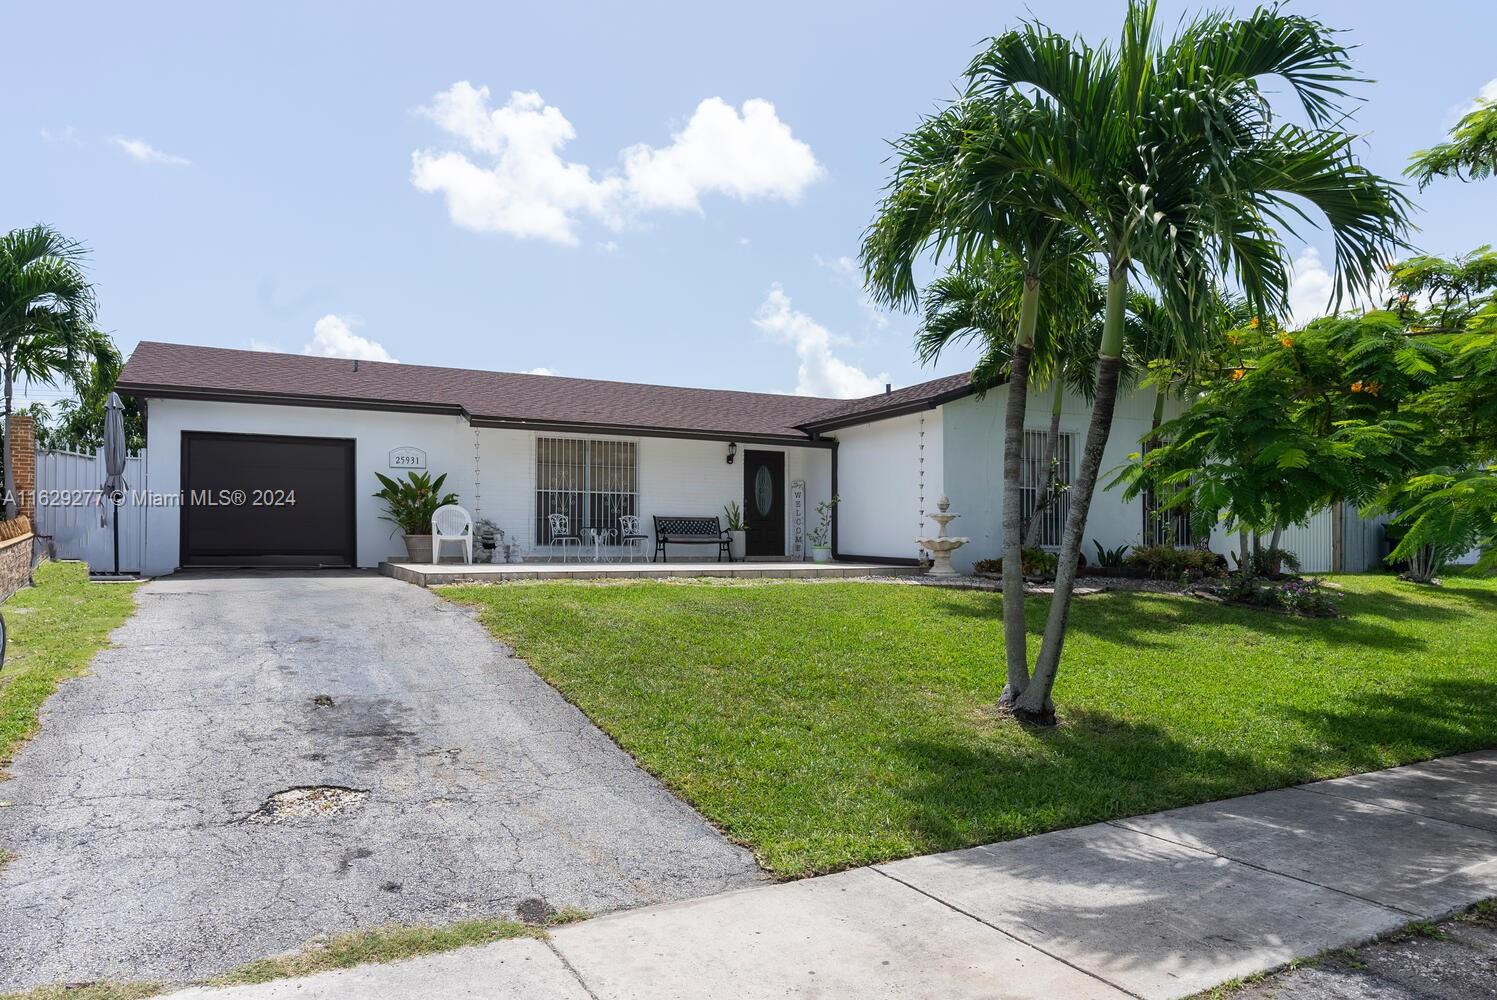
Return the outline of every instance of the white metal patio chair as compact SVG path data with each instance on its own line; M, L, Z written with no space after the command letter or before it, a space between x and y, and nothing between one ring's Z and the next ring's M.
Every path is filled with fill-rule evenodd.
M648 535L644 534L641 529L641 518L636 515L619 515L620 526L619 541L627 558L632 563L637 555L640 560L649 561L645 546L649 539Z
M578 562L582 560L582 537L570 530L570 517L564 513L552 513L547 515L550 537L549 543L551 550L550 560L554 561L556 547L560 546L563 563L565 561L570 547L575 546Z
M443 542L462 544L466 563L473 563L473 521L470 513L460 506L452 504L439 507L434 513L432 519L432 564L440 563Z

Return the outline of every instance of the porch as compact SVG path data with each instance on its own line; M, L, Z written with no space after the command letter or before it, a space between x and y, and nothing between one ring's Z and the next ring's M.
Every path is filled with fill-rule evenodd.
M552 563L538 562L492 564L486 563L467 564L459 563L426 564L403 561L384 561L379 564L381 574L424 587L447 584L516 582L530 580L651 579L717 577L736 578L834 578L911 575L920 572L916 566L859 562L753 561L732 563L712 561Z

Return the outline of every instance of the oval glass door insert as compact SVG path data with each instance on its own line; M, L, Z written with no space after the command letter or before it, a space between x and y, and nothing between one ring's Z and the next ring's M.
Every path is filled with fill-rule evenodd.
M754 491L756 508L760 517L767 517L771 512L773 504L773 477L767 467L761 466L756 473Z

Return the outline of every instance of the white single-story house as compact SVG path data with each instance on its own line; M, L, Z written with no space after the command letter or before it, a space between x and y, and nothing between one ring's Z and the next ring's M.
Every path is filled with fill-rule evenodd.
M839 496L831 535L835 557L855 561L915 562L942 494L960 516L950 531L972 539L952 560L960 571L1000 552L1002 386L978 398L963 373L855 400L660 386L142 342L130 357L116 388L146 402L145 482L130 485L150 498L143 571L154 576L187 566L374 566L403 553L403 542L375 497L378 473L397 476L414 469L447 476L446 486L475 517L494 522L521 551L534 556L551 552L552 514L565 514L570 532L616 548L620 516L637 515L648 535L652 516L718 516L733 502L745 512L750 558L804 557L818 502ZM1381 535L1352 514L1329 512L1287 538L1310 570L1372 568ZM1186 539L1114 491L1099 491L1092 508L1086 548ZM1120 399L1104 470L1124 462L1150 425L1152 394ZM1067 398L1063 410L1062 474L1074 465L1089 412L1084 400ZM1026 443L1040 444L1049 421L1049 393L1031 397ZM1043 527L1043 545L1058 545L1062 504ZM667 557L713 558L711 550L670 548ZM1038 496L1038 483L1026 483L1026 506Z

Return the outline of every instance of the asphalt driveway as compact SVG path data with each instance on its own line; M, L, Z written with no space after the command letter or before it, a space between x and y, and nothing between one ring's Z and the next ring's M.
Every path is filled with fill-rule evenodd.
M200 977L301 945L318 934L393 923L444 923L481 915L541 914L548 907L578 906L594 913L753 885L762 877L747 851L731 844L668 792L461 610L418 588L374 575L261 574L175 577L144 585L138 611L84 677L67 683L44 707L42 732L19 755L0 791L0 845L17 855L0 873L0 992L47 982ZM312 785L338 789L283 813L265 803L278 793Z

